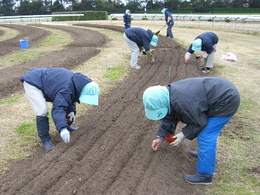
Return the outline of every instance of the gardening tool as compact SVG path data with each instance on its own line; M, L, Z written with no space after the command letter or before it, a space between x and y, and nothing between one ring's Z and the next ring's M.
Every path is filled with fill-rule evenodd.
M199 60L203 58L201 55L199 56L194 57Z
M166 135L165 138L168 143L170 143L174 142L177 138L173 138L174 136L174 134L169 134L171 135Z
M160 30L155 33L155 35L159 35L160 31L167 25L165 24Z

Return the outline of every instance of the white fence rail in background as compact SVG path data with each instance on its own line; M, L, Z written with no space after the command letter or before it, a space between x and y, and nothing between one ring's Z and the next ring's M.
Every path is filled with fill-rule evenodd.
M172 14L173 17L175 21L175 26L179 26L177 25L184 26L182 25L189 26L214 27L218 28L237 29L249 30L256 31L260 31L260 15L207 15L185 14ZM162 14L131 14L132 20L133 18L132 23L135 23L136 20L140 24L142 20L143 22L143 18L148 18L146 19L152 23L150 24L157 25L155 24L161 25L162 23L158 21L163 21L164 23L164 15ZM112 14L110 15L109 16L109 21L110 19L112 24L114 20L119 20L123 21L123 14Z
M194 20L195 21L206 21L210 20L217 21L225 21L228 19L232 21L255 22L260 22L260 15L205 15L187 14L172 14L172 15L175 20L190 21ZM164 20L164 15L162 14L131 14L132 19L141 20L146 17L149 20ZM109 19L118 18L116 19L122 20L123 18L123 14L110 14L109 17Z
M72 16L76 16L81 17L79 16L84 16L84 14L57 14L53 15L31 15L13 16L4 16L0 17L0 23L11 23L28 22L50 22L52 21L52 17L57 17Z
M238 29L254 31L260 31L260 15L207 15L185 14L172 14L175 21L175 26L191 26L208 27L221 28L234 29ZM28 22L33 23L52 22L52 17L76 16L80 17L85 14L56 14L54 15L34 15L12 16L4 16L0 17L0 23L24 23ZM132 19L133 17L132 23L140 25L144 22L143 18L147 18L145 24L150 23L150 25L162 25L164 22L164 14L131 14ZM116 13L108 15L108 20L110 20L111 24L119 22L123 22L123 14Z

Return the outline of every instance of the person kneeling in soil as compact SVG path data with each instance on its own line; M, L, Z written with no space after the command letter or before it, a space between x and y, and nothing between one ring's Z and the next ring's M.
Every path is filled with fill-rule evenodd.
M216 160L216 155L217 139L222 129L228 122L236 112L240 103L240 96L238 91L234 85L229 81L225 79L217 77L200 77L196 78L190 78L182 80L163 86L153 86L146 89L143 94L143 101L146 117L151 120L161 120L161 122L157 132L157 139L153 140L152 145L152 150L157 151L159 146L165 141L165 136L167 135L174 134L177 124L181 121L187 125L181 129L183 130L172 137L177 139L170 144L177 147L185 138L192 140L197 137L198 152L191 151L190 155L198 157L197 166L197 173L193 175L184 175L184 179L191 184L211 184L212 180L212 176L215 170Z
M215 54L218 41L218 37L215 33L211 32L206 32L195 38L195 39L189 47L186 54L185 55L185 63L187 63L193 53L197 51L203 51L202 55L195 57L199 60L203 58L204 59L204 63L202 67L201 68L203 73L209 73L211 68L215 67L214 66L214 54Z
M146 30L139 27L134 27L126 29L123 36L125 41L129 47L131 51L131 62L130 64L132 68L139 69L141 68L141 66L137 64L139 52L142 52L142 54L147 55L147 56L151 63L154 63L155 60L150 50L150 44L155 47L157 46L158 38L158 36L154 35L150 29Z
M98 105L99 87L92 79L80 73L74 73L69 70L62 68L37 68L39 69L34 69L26 73L21 77L20 81L23 82L24 88L27 96L36 114L36 122L38 135L42 142L44 148L48 151L52 150L54 146L51 141L49 130L48 107L47 102L53 102L52 115L56 128L60 134L62 140L66 143L70 142L70 132L77 129L70 126L75 121L76 109L76 102L94 105Z

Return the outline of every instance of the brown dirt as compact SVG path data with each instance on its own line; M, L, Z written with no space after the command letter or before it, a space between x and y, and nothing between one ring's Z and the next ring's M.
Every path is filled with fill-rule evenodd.
M100 34L100 33L89 30L80 29L71 27L57 26L53 26L43 25L46 27L60 29L70 33L75 40L70 44L66 46L63 50L50 53L34 60L33 60L0 70L0 92L1 90L0 99L6 97L10 95L15 92L19 92L23 90L22 84L19 80L20 77L29 70L36 68L43 67L61 67L69 69L72 69L81 64L85 61L89 59L100 52L99 47L101 47L108 41L107 38ZM48 32L35 27L25 26L18 26L20 27L14 29L29 28L35 29L28 31L26 36L30 37L30 46L37 44L39 39L42 39L50 34ZM3 50L12 51L16 49L21 49L17 45L19 39L18 40L16 37L10 40L14 44L10 44L5 43L5 46ZM14 26L10 25L12 28ZM5 53L4 51L1 53ZM22 35L25 36L25 34ZM21 37L21 35L18 36ZM0 44L1 47L1 41Z
M49 32L45 30L41 30L41 29L30 26L25 26L10 24L12 25L8 24L5 25L3 24L0 25L2 27L13 29L19 32L19 35L11 39L3 41L0 42L0 48L1 48L0 52L0 56L10 53L18 49L20 49L20 40L24 40L27 36L29 38L30 46L32 46L42 41L46 36L50 35L50 32ZM0 33L0 36L4 34L2 33Z
M77 126L81 128L71 134L72 138L70 144L64 144L58 135L52 139L56 147L53 151L47 152L40 148L28 159L15 163L10 167L10 171L0 178L0 194L10 195L15 194L38 195L43 194L54 195L59 194L68 195L75 194L80 195L117 194L121 195L182 194L204 194L204 186L190 185L183 180L183 174L194 174L197 161L188 155L188 151L195 148L195 141L185 141L181 146L173 148L164 143L158 152L151 151L151 146L159 121L151 121L145 118L142 103L142 93L148 87L154 85L164 85L182 78L203 76L196 66L197 62L194 58L191 63L185 64L183 59L186 49L177 43L161 36L158 47L154 48L156 63L151 65L144 58L140 58L139 64L143 67L139 70L131 70L123 82L114 87L108 95L101 95L99 106L87 111L77 121ZM1 98L6 97L15 92L22 92L22 87L18 80L25 72L33 68L55 65L55 67L63 67L71 69L81 64L99 52L98 47L104 46L108 39L95 31L62 26L47 26L51 28L58 28L69 32L75 40L61 51L55 52L34 60L12 67L0 70ZM108 28L123 32L123 28L112 26L98 26ZM34 33L39 35L38 31L29 31L27 36L32 37ZM86 23L81 26L91 26ZM30 44L34 44L32 39Z

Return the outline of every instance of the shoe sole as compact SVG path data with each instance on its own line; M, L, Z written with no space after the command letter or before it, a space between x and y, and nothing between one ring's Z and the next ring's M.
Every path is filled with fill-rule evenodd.
M185 181L191 184L198 184L196 185L200 184L205 185L209 185L213 183L211 182L203 182L197 183L189 181L185 179L184 178Z
M189 153L190 156L194 158L198 158L198 155L194 155Z

